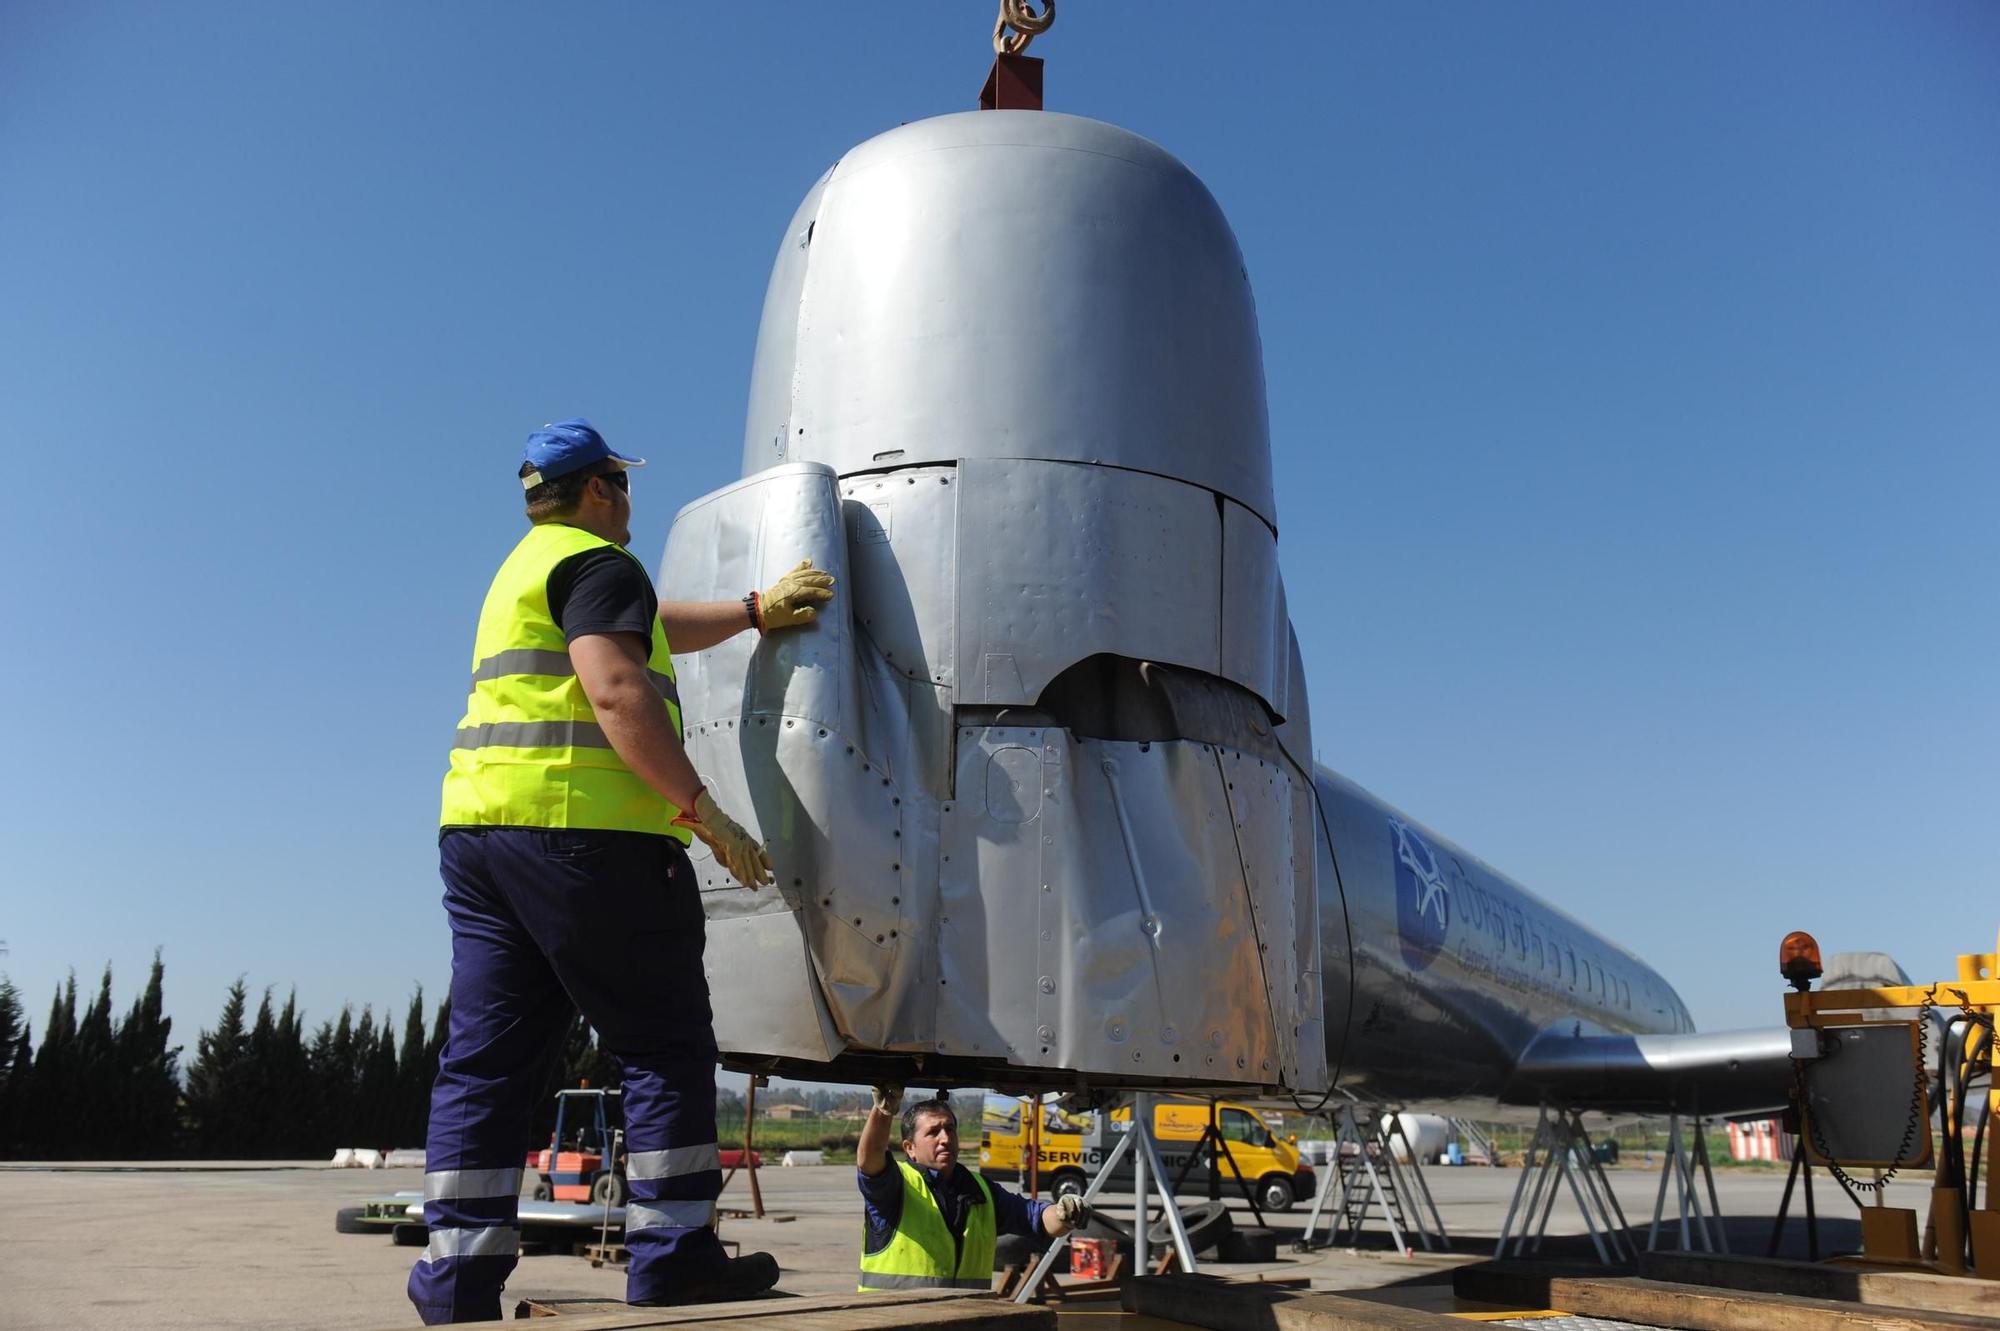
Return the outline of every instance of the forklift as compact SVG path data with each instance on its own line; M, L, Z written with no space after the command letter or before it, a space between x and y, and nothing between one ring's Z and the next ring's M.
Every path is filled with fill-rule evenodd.
M531 1166L540 1176L532 1197L538 1201L587 1202L597 1206L620 1207L628 1197L623 1149L622 1091L591 1088L587 1082L577 1088L560 1090L556 1096L557 1118L549 1146L530 1158Z

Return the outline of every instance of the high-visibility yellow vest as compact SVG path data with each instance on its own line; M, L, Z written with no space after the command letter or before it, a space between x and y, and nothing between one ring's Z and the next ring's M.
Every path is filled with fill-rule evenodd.
M997 1233L992 1191L979 1172L966 1170L979 1188L984 1204L971 1207L962 1243L956 1243L922 1173L908 1162L894 1160L904 1187L899 1223L889 1242L879 1252L869 1253L864 1246L860 1259L860 1292L875 1292L915 1288L991 1289Z
M692 834L669 825L679 810L645 783L618 757L597 720L570 661L567 640L550 611L547 582L558 563L573 555L608 545L639 562L615 543L559 522L533 526L501 566L486 595L476 633L471 687L466 714L458 728L443 789L441 824L635 831L673 836L686 845ZM677 736L681 734L681 717L672 659L663 626L654 618L648 668Z

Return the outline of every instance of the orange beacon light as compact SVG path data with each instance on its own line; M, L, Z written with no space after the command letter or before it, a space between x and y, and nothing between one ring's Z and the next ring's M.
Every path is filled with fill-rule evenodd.
M1781 943L1779 953L1779 972L1798 992L1805 992L1809 989L1811 981L1820 977L1823 969L1819 945L1811 935L1803 931L1794 931L1787 934Z

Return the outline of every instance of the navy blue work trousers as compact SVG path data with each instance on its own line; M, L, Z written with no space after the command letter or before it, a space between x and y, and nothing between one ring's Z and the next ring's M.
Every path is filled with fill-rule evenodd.
M519 1255L518 1201L534 1103L579 1009L623 1068L627 1160L628 1300L667 1298L685 1281L713 1278L726 1258L712 1227L721 1181L715 1126L715 1043L702 959L705 929L696 880L683 848L670 837L628 832L459 827L440 834L440 862L453 941L450 1021L430 1106L424 1204L430 1243L410 1273L409 1294L426 1324L499 1318L501 1290Z

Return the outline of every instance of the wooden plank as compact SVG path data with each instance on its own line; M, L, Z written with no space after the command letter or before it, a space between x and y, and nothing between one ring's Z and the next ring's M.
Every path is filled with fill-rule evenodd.
M1496 1262L1463 1268L1454 1276L1454 1288L1462 1297L1557 1309L1573 1314L1702 1331L2000 1331L2000 1321L1987 1317L1778 1294L1731 1290L1629 1277L1559 1275L1529 1263Z
M1054 1331L1054 1312L1050 1309L1004 1303L990 1296L949 1291L911 1291L881 1294L854 1293L807 1297L788 1297L663 1308L638 1308L606 1300L523 1300L522 1309L530 1316L560 1316L564 1331L643 1331L647 1328L703 1324L719 1326L752 1320L781 1319L790 1331L911 1331L943 1323L956 1331L982 1331L1003 1326L1009 1331Z
M1926 1272L1878 1271L1775 1259L1673 1252L1643 1254L1639 1261L1640 1276L1655 1280L1940 1312L2000 1317L2000 1291L1991 1284Z
M1263 1283L1242 1283L1201 1276L1145 1276L1132 1281L1126 1293L1127 1311L1215 1331L1464 1331L1463 1323L1447 1315L1333 1295L1304 1293Z

